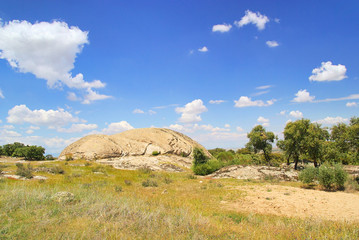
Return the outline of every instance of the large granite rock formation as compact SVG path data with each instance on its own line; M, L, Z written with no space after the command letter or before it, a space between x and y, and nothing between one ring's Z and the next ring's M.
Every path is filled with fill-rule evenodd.
M70 156L74 159L98 160L112 162L114 166L118 166L118 168L135 169L139 167L138 164L132 164L136 162L136 156L142 163L151 157L149 163L154 160L152 155L156 151L161 154L156 158L171 162L171 155L173 160L178 159L174 162L183 162L183 167L189 167L192 162L192 154L195 147L203 149L206 155L211 156L209 152L201 145L187 136L178 132L169 129L159 128L144 128L142 129L134 129L108 136L108 135L97 134L84 137L65 148L59 156L59 160L64 160ZM122 166L121 162L130 167L126 167Z

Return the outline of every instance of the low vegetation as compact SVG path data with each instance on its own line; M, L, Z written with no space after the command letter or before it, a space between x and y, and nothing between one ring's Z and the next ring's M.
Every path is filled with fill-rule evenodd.
M62 168L65 174L53 174L45 171L40 174L49 178L45 181L41 180L23 180L3 179L0 183L0 239L165 239L304 239L310 237L314 239L358 239L358 230L356 223L294 218L235 211L223 208L222 202L237 201L244 198L245 194L238 190L238 186L248 185L254 188L264 184L280 184L275 183L238 180L234 179L207 179L196 177L189 172L177 173L120 170L94 163L85 166L85 160L75 160L69 164L64 164L68 162L31 163L30 169L43 168ZM16 171L15 163L3 165L3 171ZM103 169L107 174L95 174L94 169ZM294 183L279 183L300 187Z

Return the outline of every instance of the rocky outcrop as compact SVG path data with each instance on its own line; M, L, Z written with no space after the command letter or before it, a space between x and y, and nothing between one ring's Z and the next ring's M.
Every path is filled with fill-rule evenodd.
M83 159L90 160L122 158L136 156L152 156L153 152L156 151L163 155L174 155L182 157L191 158L193 150L196 147L203 149L206 155L211 156L209 152L202 146L187 136L172 130L161 128L145 128L141 129L133 129L117 134L108 136L108 135L97 134L84 137L65 148L59 156L59 160L65 160L67 156L76 159Z
M286 181L294 181L298 180L298 173L292 169L286 169L277 167L261 166L250 166L235 165L231 166L225 167L219 170L208 176L214 178L224 178L247 179L264 179L269 178L267 179L273 178Z

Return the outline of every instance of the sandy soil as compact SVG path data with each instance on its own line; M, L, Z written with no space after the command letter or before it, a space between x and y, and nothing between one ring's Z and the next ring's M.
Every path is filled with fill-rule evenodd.
M359 193L330 192L275 185L266 185L264 186L242 186L237 189L246 192L247 196L238 202L222 202L223 206L226 208L243 212L254 212L264 214L270 214L282 216L328 220L339 221L351 221L359 222Z

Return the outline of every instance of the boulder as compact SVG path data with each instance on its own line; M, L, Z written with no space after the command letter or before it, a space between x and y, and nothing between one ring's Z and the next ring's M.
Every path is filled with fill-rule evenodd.
M162 155L174 155L186 158L192 158L193 150L195 147L203 149L204 153L211 158L211 154L201 145L187 136L178 132L169 129L159 128L143 128L141 129L134 129L112 135L106 135L98 134L86 136L71 144L63 150L59 157L59 160L65 160L67 156L76 159L84 159L88 160L109 159L138 156L151 156L154 151L158 152Z

